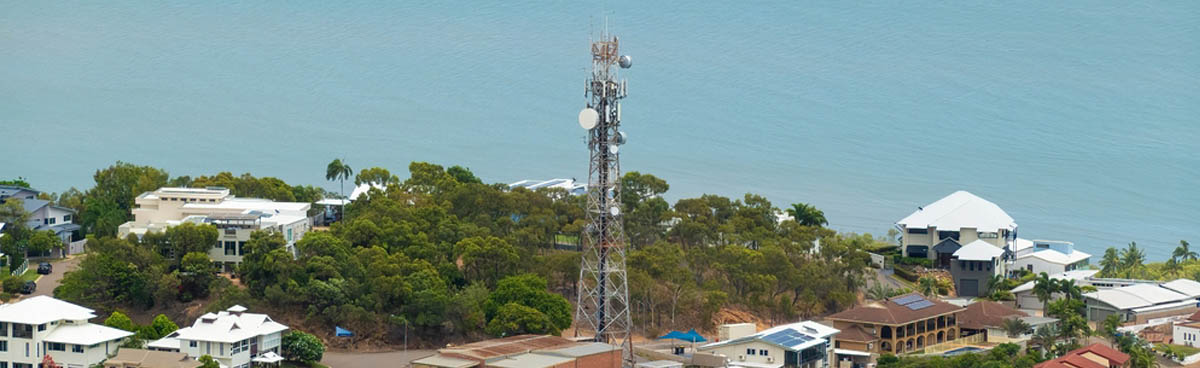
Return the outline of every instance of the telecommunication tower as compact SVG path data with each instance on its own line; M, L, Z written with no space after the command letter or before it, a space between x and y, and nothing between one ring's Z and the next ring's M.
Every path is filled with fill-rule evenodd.
M625 143L626 135L620 130L621 116L620 102L626 95L626 81L618 78L618 65L621 69L632 67L631 57L619 55L619 42L616 37L602 34L599 41L591 41L592 72L586 83L585 96L588 100L587 106L579 113L579 123L588 133L587 143L590 155L587 207L588 225L585 229L576 317L576 337L593 337L595 341L620 346L626 366L632 366L631 320L627 277L625 265L626 241L621 221L619 147Z

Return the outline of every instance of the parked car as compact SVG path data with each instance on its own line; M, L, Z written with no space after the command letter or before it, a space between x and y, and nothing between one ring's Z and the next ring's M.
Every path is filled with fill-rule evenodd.
M23 294L31 294L36 291L36 283L33 281L27 281L22 287L20 291Z
M43 274L43 275L52 273L52 266L50 263L46 262L42 262L38 265L37 272L39 274Z

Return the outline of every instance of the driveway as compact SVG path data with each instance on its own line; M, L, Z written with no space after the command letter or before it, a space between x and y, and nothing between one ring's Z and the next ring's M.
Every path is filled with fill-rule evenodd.
M31 296L43 295L53 296L53 290L60 285L65 273L76 269L82 257L81 255L77 255L64 259L50 260L53 267L51 274L43 275L37 279L37 289ZM36 261L36 263L31 260L30 268L36 268L38 263L44 261L44 259Z
M899 289L907 287L894 277L894 270L873 269L874 277L875 275L873 284L881 284L894 289Z
M400 351L373 353L356 353L346 352L326 351L321 362L323 364L333 368L350 368L403 367L408 367L411 361L435 354L437 350L423 350L411 349L406 352Z

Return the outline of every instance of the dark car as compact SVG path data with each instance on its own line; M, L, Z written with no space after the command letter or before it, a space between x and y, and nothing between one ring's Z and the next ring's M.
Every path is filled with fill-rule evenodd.
M52 266L50 263L46 262L42 262L38 265L37 272L39 274L43 274L43 275L52 273Z
M20 291L23 294L31 294L36 291L36 283L33 281L27 281L22 287Z

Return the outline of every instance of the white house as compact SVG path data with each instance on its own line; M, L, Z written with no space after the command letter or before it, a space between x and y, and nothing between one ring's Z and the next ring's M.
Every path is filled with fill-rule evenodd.
M117 353L119 346L133 333L100 325L88 323L89 319L96 317L93 310L47 296L35 296L14 303L0 305L0 361L12 368L32 368L39 365L47 354L56 362L66 368L86 368L97 364Z
M1200 312L1197 312L1183 321L1176 322L1173 326L1173 344L1182 345L1193 347L1200 347Z
M989 281L995 276L1005 275L1004 249L995 246L982 239L977 239L956 250L952 255L952 261L950 265L950 272L959 296L980 296L986 294Z
M147 347L154 350L182 352L193 358L209 355L225 366L231 368L248 368L256 358L279 355L282 335L289 327L274 321L266 314L246 313L246 307L234 306L224 311L202 315L192 326L180 329L159 340L150 343Z
M933 259L939 267L948 268L954 252L964 245L978 240L982 240L1000 249L1009 249L1016 238L1017 225L1011 217L997 205L966 191L957 191L937 201L922 207L895 224L901 233L901 245L904 256Z
M217 187L205 188L161 188L155 191L141 194L135 200L137 207L133 209L134 220L121 225L118 230L118 237L124 237L131 234L140 236L150 232L161 232L172 226L187 222L212 224L220 230L218 240L209 251L209 258L221 265L224 272L232 271L241 261L245 251L243 247L249 239L252 232L260 230L275 232L283 235L289 249L312 228L307 212L311 207L310 203L282 202L252 198L235 198L228 189Z
M14 199L20 200L24 211L30 215L25 227L32 230L41 231L51 230L65 242L71 242L74 233L82 228L73 223L76 211L70 208L54 205L49 201L33 198L23 198L22 194L18 193L13 196L0 201L4 202Z
M1034 240L1017 239L1018 247L1014 263L1013 271L1020 270L1027 270L1035 274L1045 273L1050 274L1056 274L1074 270L1087 268L1090 258L1090 254L1075 250L1073 243L1062 241ZM1031 246L1026 247L1021 244L1031 243Z
M782 366L812 368L824 368L830 366L830 361L833 357L833 337L841 331L813 321L804 321L795 323L773 327L769 329L745 336L733 336L728 340L711 343L698 348L698 350L725 356L730 367L778 367Z

